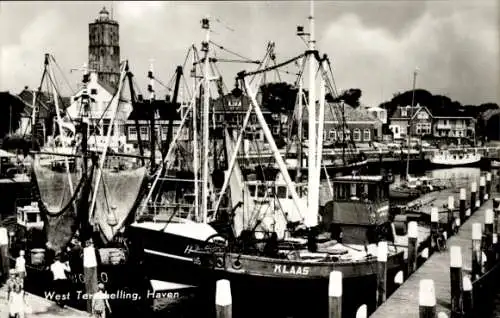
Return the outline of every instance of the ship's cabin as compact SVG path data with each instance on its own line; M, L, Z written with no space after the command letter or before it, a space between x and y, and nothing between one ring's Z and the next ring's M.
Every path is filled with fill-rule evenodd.
M28 230L33 229L37 229L42 230L44 224L39 210L37 202L32 202L31 205L27 205L22 207L17 207L17 224L27 229Z
M275 181L266 181L254 180L252 181L246 181L246 185L248 189L250 195L254 200L259 201L263 201L276 198L282 200L292 200L292 195L290 190L285 182L281 180ZM299 198L306 197L307 195L307 183L294 183L295 189Z
M389 180L388 180L382 176L340 176L332 179L333 195L333 201L342 202L379 202L389 200Z

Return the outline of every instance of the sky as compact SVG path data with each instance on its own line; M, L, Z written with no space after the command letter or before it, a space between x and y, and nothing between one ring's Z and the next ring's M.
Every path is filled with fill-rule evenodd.
M36 88L41 79L44 53L52 53L61 69L60 82L68 79L69 85L62 85L68 94L81 78L81 73L75 72L70 73L70 69L81 67L88 59L88 23L93 22L102 7L113 8L113 18L120 23L121 59L128 59L140 89L145 93L147 85L147 71L152 58L156 77L166 84L172 77L177 65L182 65L189 47L194 44L198 47L205 36L199 22L206 15L211 18L213 31L211 37L214 42L251 59L260 59L264 56L267 43L272 40L276 44L275 53L279 62L304 52L305 45L296 35L296 25L308 25L309 1L291 1L197 1L182 2L56 1L30 2L0 1L0 91L20 92L25 86ZM394 93L412 89L413 70L418 67L416 86L428 90L434 94L443 94L464 104L500 103L499 6L496 0L368 1L352 0L348 1L316 1L315 10L317 43L321 54L326 53L332 61L334 77L338 89L358 88L362 90L361 103L371 107L391 99ZM231 64L220 65L227 86L233 86L236 72L255 68L251 64ZM235 58L220 51L218 57ZM285 75L284 80L294 81L293 77ZM293 65L288 71L297 72Z

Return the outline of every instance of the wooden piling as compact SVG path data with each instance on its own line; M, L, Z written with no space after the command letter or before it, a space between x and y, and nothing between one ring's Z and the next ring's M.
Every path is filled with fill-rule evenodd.
M461 224L462 224L465 222L466 218L466 190L465 188L461 188L460 190L459 201L459 213Z
M383 241L378 243L377 254L377 262L378 266L377 271L377 307L381 305L386 301L387 281L387 257L388 251L387 242Z
M430 231L431 237L428 241L429 243L428 247L430 252L433 252L438 247L433 246L433 241L432 237L438 234L438 230L439 224L438 226L439 219L439 215L438 208L436 207L432 207L431 210L431 214L430 219L431 217Z
M464 277L463 278L463 285L462 304L463 318L473 318L473 288L472 283L470 279L470 277L466 276Z
M449 234L450 237L454 231L455 222L454 221L454 196L448 196L448 210L447 217L448 215L447 222L447 230Z
M471 214L475 212L477 208L477 203L476 205L477 199L476 195L477 191L477 184L474 180L471 184L471 200L470 204Z
M462 261L461 246L451 246L450 251L450 282L451 284L450 288L451 294L451 318L461 318L462 306L461 294L462 290Z
M96 253L94 246L91 245L84 248L83 255L84 280L85 282L85 293L88 295L93 295L97 292L98 288L98 277ZM92 300L90 296L87 302L87 311L92 313Z
M418 230L418 226L416 221L410 221L408 225L408 274L407 272L408 277L416 270L417 266L417 258L418 254L417 247Z
M485 186L486 184L485 177L484 175L480 177L480 181L479 186L480 184L479 191L479 204L482 206L485 200Z
M356 318L366 318L368 317L367 310L367 306L366 304L362 304L358 309L356 313Z
M0 227L0 282L5 281L7 278L9 274L9 253L8 248L9 250L9 240L7 228L3 227Z
M215 299L216 311L216 318L232 318L232 298L230 284L229 280L222 279L216 282L216 295Z
M486 190L485 188L486 194L485 193L486 199L489 199L490 195L491 197L491 192L492 176L491 172L487 172L486 177Z
M493 210L488 208L485 212L484 238L483 250L486 256L486 263L487 269L493 268L494 264L494 252L492 244L493 244L493 237L494 217Z
M428 279L420 280L419 291L419 318L436 318L436 300L435 293L434 284L433 280Z
M342 283L343 278L342 277L342 272L338 271L331 271L329 278L329 318L337 318L342 317L342 292L343 288Z
M482 249L481 251L482 232L481 223L474 223L472 226L472 273L471 271L472 280L476 280L480 277L482 270Z

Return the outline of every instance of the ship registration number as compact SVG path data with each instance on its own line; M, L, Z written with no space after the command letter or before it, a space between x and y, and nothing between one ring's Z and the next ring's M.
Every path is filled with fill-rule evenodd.
M278 264L274 264L274 268L273 272L275 273L293 275L301 275L305 276L309 275L310 269L310 267L296 266L290 266Z

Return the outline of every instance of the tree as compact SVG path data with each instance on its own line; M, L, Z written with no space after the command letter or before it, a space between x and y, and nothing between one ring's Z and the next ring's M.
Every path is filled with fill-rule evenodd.
M293 111L298 93L298 89L289 84L285 82L279 82L275 83L269 83L265 84L260 87L262 94L262 106L268 109L274 113L287 113Z
M325 95L325 100L328 102L332 103L344 101L347 105L354 107L354 108L359 107L360 103L360 99L362 95L362 91L360 89L356 88L351 88L340 92L342 93L337 96L337 98L333 98L333 97L330 92Z
M20 127L21 115L24 110L25 105L22 100L13 95L8 92L0 92L0 138L4 138L8 134L16 131Z

